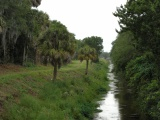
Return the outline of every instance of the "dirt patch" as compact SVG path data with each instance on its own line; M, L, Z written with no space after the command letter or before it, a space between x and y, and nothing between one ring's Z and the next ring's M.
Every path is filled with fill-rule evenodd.
M0 64L0 75L6 74L12 72L18 72L22 71L22 69L23 67L19 65L9 64Z

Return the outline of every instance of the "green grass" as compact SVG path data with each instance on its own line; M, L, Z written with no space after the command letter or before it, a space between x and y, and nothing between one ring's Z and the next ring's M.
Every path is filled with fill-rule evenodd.
M51 81L53 68L50 66L45 67L45 66L26 68L21 72L10 74L0 75L0 104L1 106L0 111L1 119L8 120L87 120L92 119L98 105L96 102L100 98L102 94L107 92L108 86L108 82L106 74L107 70L107 66L108 64L105 60L101 60L98 64L94 64L89 65L89 72L88 76L84 75L85 71L85 60L82 64L78 61L73 61L72 63L62 67L58 72L57 80L54 82Z

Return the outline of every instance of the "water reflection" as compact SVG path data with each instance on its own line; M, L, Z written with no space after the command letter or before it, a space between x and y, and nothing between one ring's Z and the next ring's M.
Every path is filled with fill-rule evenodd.
M119 81L117 80L112 72L113 66L113 64L110 64L109 66L109 70L108 77L110 81L109 87L110 85L110 91L106 94L108 95L104 96L103 100L98 102L100 105L98 109L102 110L102 112L96 114L95 119L93 120L143 120L139 118L139 116L136 111L136 106L134 106L134 102L130 93L130 90L126 89L127 88L122 85L121 85Z
M118 101L114 98L114 94L111 93L111 91L109 92L108 93L105 97L106 98L108 98L103 100L104 101L98 102L100 103L100 107L98 109L102 110L102 112L98 113L96 118L94 119L97 120L120 120L120 116L119 111L117 108L119 105L118 106Z

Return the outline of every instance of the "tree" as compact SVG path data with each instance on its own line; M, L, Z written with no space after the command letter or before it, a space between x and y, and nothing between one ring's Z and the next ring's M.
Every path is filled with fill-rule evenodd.
M25 17L30 10L31 10L31 6L30 1L26 0L22 1L24 2L18 0L6 1L2 0L0 4L0 13L2 17L1 19L3 20L1 36L1 42L3 54L1 55L3 60L3 61L7 62L9 61L13 62L13 52L14 46L17 41L19 35L23 32L27 33L27 26L26 22Z
M98 56L99 55L102 53L103 47L103 39L100 37L94 36L90 36L92 37L87 37L83 39L83 43L86 45L90 46L91 48L95 48L97 52Z
M83 42L83 45L87 45L91 47L91 48L95 48L95 49L97 52L97 59L94 60L94 62L98 62L99 60L99 56L102 52L103 48L102 42L103 44L103 39L101 37L93 36L92 37L88 37L84 38L82 42Z
M75 52L74 59L78 59L78 53L80 49L84 46L84 42L83 44L82 40L76 40L76 51Z
M40 12L36 10L31 10L32 2L36 2L37 6L39 5L41 0L26 0L20 1L22 0L12 0L8 1L2 0L0 2L0 62L5 63L9 62L19 64L23 64L28 61L27 60L29 51L30 53L29 49L33 49L33 40L35 44L35 42L40 35L43 30L42 29L42 28L46 28L44 24L46 24L42 18L44 18L41 16L45 16L43 12ZM47 16L45 20L48 21Z
M127 31L131 31L134 37L135 38L131 41L134 45L135 52L137 56L133 58L127 63L127 67L125 62L128 57L128 56L123 60L121 60L122 64L123 62L125 66L124 72L126 73L126 84L131 88L134 93L134 97L136 94L136 99L138 99L138 101L144 101L139 104L140 109L144 113L150 116L150 119L159 119L160 117L159 118L160 113L158 109L160 105L158 101L159 101L158 95L160 94L159 90L160 86L159 84L160 78L160 67L159 69L160 61L160 39L159 41L160 35L160 20L159 22L160 16L160 1L158 0L127 0L127 2L125 6L120 6L114 14L117 17L119 17L119 22L121 29L121 30L117 32L121 33L121 34ZM116 47L115 47L113 51L114 51L118 48ZM115 52L114 55L116 55Z
M110 54L112 61L114 65L114 69L116 73L121 73L125 74L126 67L128 63L129 63L131 59L133 59L136 53L136 50L135 50L133 42L132 42L134 38L133 34L129 31L127 32L125 32L118 35L116 39L112 44L113 46Z
M67 63L70 58L71 60L71 57L74 53L74 35L68 32L67 28L64 25L57 21L52 21L50 26L49 27L49 28L42 39L41 40L42 45L40 47L41 53L43 57L46 62L50 62L54 67L53 74L53 80L56 80L57 76L57 71L61 66L63 62Z
M127 31L129 31L128 30L132 32L135 38L135 46L139 53L144 53L147 51L152 51L155 56L156 54L157 58L157 62L160 61L160 40L159 42L160 34L160 30L159 32L160 26L159 28L160 24L159 18L160 14L159 6L160 8L160 1L158 0L152 1L154 0L128 0L125 6L120 6L122 7L116 9L118 10L113 14L117 17L119 17L119 23L121 28L120 32ZM160 65L160 62L159 63Z
M110 58L110 53L106 52L102 52L100 55L101 58L108 59Z
M97 59L97 53L95 49L90 47L86 45L87 46L85 46L79 50L78 59L82 62L84 60L86 60L86 69L85 74L87 75L88 74L88 70L89 60L93 61L93 60Z
M39 41L43 36L48 29L50 23L49 18L49 16L45 13L41 12L43 11L34 10L34 9L28 14L27 21L29 22L27 22L29 30L28 30L30 33L31 37L30 44L28 44L28 54L31 60L32 59L36 65L37 61L38 62L39 53L38 52L38 46L40 43Z

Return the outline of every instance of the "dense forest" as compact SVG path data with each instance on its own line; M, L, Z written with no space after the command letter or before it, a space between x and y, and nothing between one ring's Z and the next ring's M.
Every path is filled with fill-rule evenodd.
M159 120L160 118L160 66L160 25L160 0L128 0L125 5L118 8L114 14L114 16L119 18L119 24L121 29L118 31L118 35L116 39L113 43L113 47L111 51L111 58L114 65L114 70L122 79L125 85L132 89L133 95L137 101L139 107L139 111L148 116L149 116L149 120Z
M45 65L48 63L52 64L54 67L53 79L56 79L57 73L57 69L61 67L61 65L68 63L73 59L80 59L81 61L86 60L87 63L90 60L97 63L99 55L102 53L103 46L102 44L104 40L100 37L95 36L87 37L82 40L76 40L74 33L69 32L66 26L60 22L56 20L50 20L48 14L37 10L32 7L37 7L41 4L41 0L11 0L7 1L5 0L1 0L0 3L0 64L4 64L8 63L17 64L25 66L29 66L33 64L37 64L41 63Z

